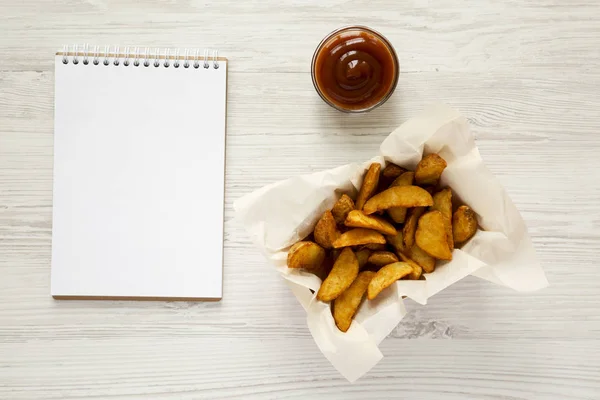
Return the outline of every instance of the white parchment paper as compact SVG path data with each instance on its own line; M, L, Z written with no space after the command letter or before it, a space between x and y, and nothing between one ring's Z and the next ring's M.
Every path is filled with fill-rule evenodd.
M306 311L308 327L318 347L338 371L350 381L355 381L368 371L383 357L377 345L394 329L406 313L402 297L406 297L425 305L428 298L468 275L472 275L520 291L534 291L549 285L537 259L523 219L501 185L484 165L466 120L456 110L444 105L435 105L401 125L385 139L380 148L381 155L361 164L351 164L305 176L299 176L264 187L238 200L234 205L236 212L255 244L284 278ZM328 303L318 302L310 290L318 291L321 281L314 274L286 268L287 249L293 244L309 234L324 211L331 208L342 193L355 194L360 186L364 172L372 162L391 162L413 169L424 153L439 153L449 163L442 176L442 185L451 187L455 196L478 213L481 230L462 248L453 250L453 261L440 263L432 274L424 274L425 280L415 281L405 280L397 282L385 291L374 301L363 302L348 332L342 333L336 328Z

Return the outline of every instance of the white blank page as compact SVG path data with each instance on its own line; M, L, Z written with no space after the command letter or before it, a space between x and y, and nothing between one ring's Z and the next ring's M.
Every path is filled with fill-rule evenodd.
M122 297L218 299L222 297L222 276L226 95L226 61L220 61L220 68L186 68L144 66L83 63L62 63L62 56L57 55L55 61L55 112L53 222L51 292L54 297Z

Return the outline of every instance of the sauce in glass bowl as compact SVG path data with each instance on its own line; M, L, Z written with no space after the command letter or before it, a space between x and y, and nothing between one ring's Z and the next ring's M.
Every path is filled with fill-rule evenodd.
M336 30L327 36L318 46L313 56L311 72L314 86L324 101L336 109L346 112L363 112L368 111L384 103L392 94L396 86L399 73L399 65L396 53L387 39L377 32L369 28L361 26L351 26Z

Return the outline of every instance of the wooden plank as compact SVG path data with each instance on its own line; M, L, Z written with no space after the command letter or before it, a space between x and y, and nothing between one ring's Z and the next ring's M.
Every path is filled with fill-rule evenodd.
M264 398L305 398L307 394L323 399L350 398L439 398L460 400L464 397L491 400L544 398L571 400L594 399L600 391L599 360L589 356L600 351L597 341L537 341L527 340L505 341L472 340L468 341L429 340L387 340L382 347L385 358L358 383L350 386L320 355L311 338L270 337L268 341L242 337L234 339L224 338L214 334L187 337L135 338L112 336L101 338L83 336L30 342L21 344L0 344L0 367L11 367L2 369L3 384L0 388L0 396L11 399L142 398L165 399L188 398L233 399Z

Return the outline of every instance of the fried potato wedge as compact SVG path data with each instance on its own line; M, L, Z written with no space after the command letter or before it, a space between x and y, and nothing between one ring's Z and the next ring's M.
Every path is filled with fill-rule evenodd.
M388 163L385 167L382 172L382 174L385 178L394 179L395 179L400 176L407 171L403 168L397 165L392 163Z
M402 231L398 231L397 235L391 236L393 235L386 236L386 240L396 251L397 252L404 251L404 244L403 235Z
M388 251L379 251L372 253L368 259L368 262L376 266L381 267L399 261L397 256L393 253Z
M390 186L391 187L404 186L409 186L413 185L414 179L414 172L408 171L402 174L395 179Z
M321 281L324 281L330 272L334 264L334 259L331 255L327 255L324 259L323 263L320 266L313 270L309 270L321 279Z
M339 237L340 233L337 228L337 225L331 211L326 211L317 223L314 230L314 236L316 243L326 249L329 249L333 247L333 242Z
M359 269L361 270L367 265L368 261L369 258L372 253L371 250L367 249L368 248L363 248L355 253L358 260L359 265Z
M430 210L436 210L441 212L444 218L447 241L451 252L454 248L454 245L452 223L452 192L450 188L446 188L434 194L433 197L434 204L430 208Z
M421 249L416 245L409 249L407 253L408 257L414 261L423 268L426 273L432 273L435 269L436 263L436 259L432 257Z
M404 254L400 252L398 254L402 261L408 263L412 268L412 272L407 276L411 280L419 280L422 274L423 269L422 268L419 264L412 260Z
M394 186L376 195L369 199L363 208L364 213L368 215L382 210L386 210L395 207L412 207L429 206L433 205L433 200L431 195L425 190L417 186Z
M409 250L414 244L415 232L416 232L418 220L425 211L425 207L417 207L410 210L408 214L408 217L403 228L404 248Z
M415 235L415 242L420 248L430 255L438 259L448 260L452 260L452 253L447 242L444 218L441 212L436 210L427 212L420 217Z
M379 293L396 281L412 273L412 268L409 263L401 262L397 262L382 267L371 280L368 286L367 292L367 296L369 300L375 299Z
M371 271L364 271L359 273L357 277L348 289L347 289L338 297L334 300L333 307L333 317L337 326L340 331L345 332L351 327L352 320L358 309L363 299L368 287L370 281L375 275L375 273Z
M453 222L453 238L456 243L463 243L470 239L477 231L478 224L475 212L466 205L462 205L457 209L452 218Z
M335 299L350 286L357 276L359 271L359 266L357 258L353 251L349 248L345 248L335 262L328 276L322 283L317 295L318 300L327 302Z
M300 241L292 246L288 252L287 261L287 266L290 268L302 268L311 270L319 267L323 262L326 254L324 249L316 243L309 241Z
M371 229L379 232L386 235L393 235L397 234L396 228L389 222L382 218L376 216L366 215L361 211L357 210L352 210L348 215L346 219L344 224L349 227L358 228L362 228Z
M447 164L445 160L437 154L433 153L423 157L416 167L415 174L415 180L419 185L436 184L441 176L442 172L446 168Z
M402 207L393 207L387 210L387 211L390 218L396 223L400 224L404 223L406 219L407 209L408 208Z
M375 192L378 186L379 179L379 175L381 170L381 165L378 163L373 163L369 168L363 180L363 182L358 194L356 202L356 210L362 210L365 204L371 197Z
M344 247L368 244L373 243L382 244L386 243L384 236L380 233L376 231L368 229L360 228L356 228L343 233L333 244L333 248L340 248Z
M385 244L375 243L370 243L372 244L367 244L361 247L361 249L367 249L371 251L385 251L387 248Z
M403 207L393 207L389 209L388 208L387 212L391 219L396 223L404 223L406 218L407 208ZM414 176L414 172L405 172L397 178L392 183L389 187L404 186L409 186L413 184Z
M390 184L399 176L406 171L405 169L396 165L397 164L388 163L382 171L381 170L377 192L380 192L390 187Z
M343 224L347 216L350 211L354 210L355 206L354 202L347 194L343 194L338 200L333 207L331 211L336 223Z

